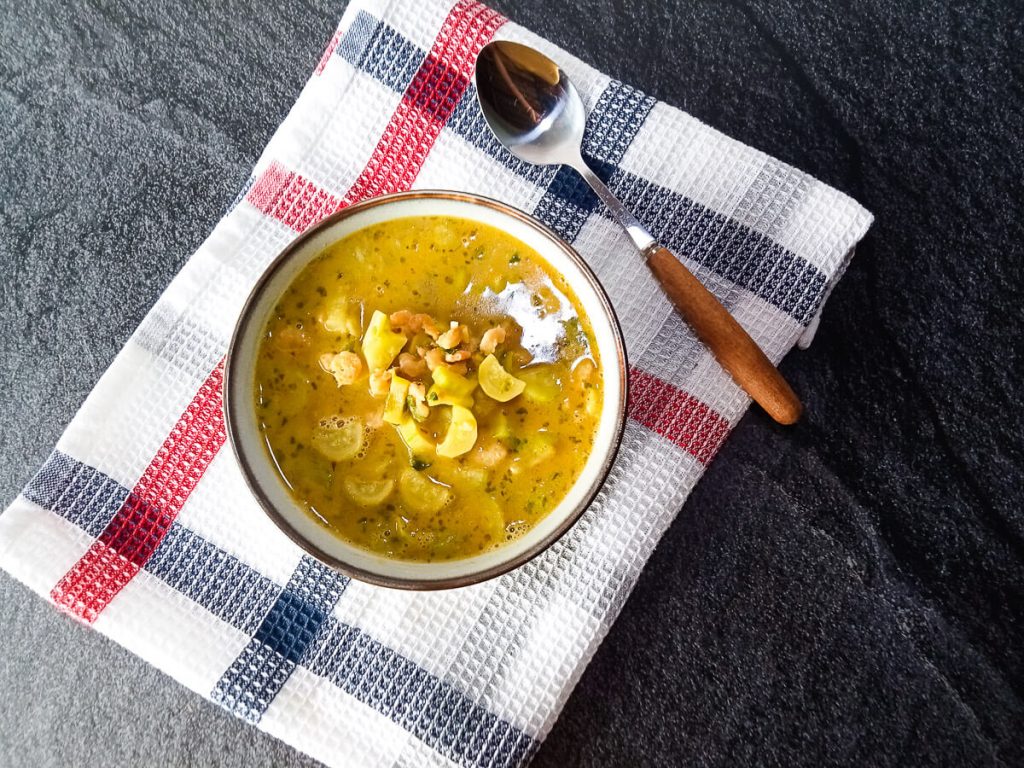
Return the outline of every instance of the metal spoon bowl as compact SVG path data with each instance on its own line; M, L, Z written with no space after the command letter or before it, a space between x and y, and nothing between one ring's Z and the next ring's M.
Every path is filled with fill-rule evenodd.
M498 41L485 45L477 59L475 77L480 108L493 134L514 156L536 165L566 165L578 171L630 237L676 309L739 385L779 423L792 425L799 417L802 409L799 399L758 345L722 305L671 252L659 245L645 227L630 213L584 161L581 150L587 114L576 88L557 64L535 49L517 43Z

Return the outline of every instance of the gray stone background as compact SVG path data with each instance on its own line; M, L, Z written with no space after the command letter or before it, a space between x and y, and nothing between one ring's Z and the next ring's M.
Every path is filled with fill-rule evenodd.
M777 428L755 410L742 421L658 548L617 624L591 664L534 765L1020 765L1024 760L1024 511L1024 425L1021 414L1024 259L1021 200L1024 81L1024 23L1019 2L686 2L494 0L502 11L610 73L850 193L875 213L878 221L833 297L813 348L790 355L783 367L808 407L796 429ZM160 292L228 206L316 62L343 9L342 2L56 2L0 2L0 403L0 502L13 498L44 458L81 401ZM14 766L301 766L312 762L193 695L104 638L64 619L6 576L0 576L0 764Z

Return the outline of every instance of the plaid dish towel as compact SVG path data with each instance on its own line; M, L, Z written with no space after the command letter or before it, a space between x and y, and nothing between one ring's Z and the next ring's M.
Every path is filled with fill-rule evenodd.
M534 44L564 64L591 112L584 150L591 164L641 220L711 288L776 362L805 334L872 217L849 197L599 72L472 0L353 0L318 66L231 209L174 280L91 393L40 472L0 518L0 565L55 605L112 638L201 695L329 765L339 766L447 765L516 766L526 762L550 729L575 683L617 614L652 550L749 401L681 322L620 230L573 172L518 163L496 144L478 111L471 77L476 53L493 37ZM622 323L632 366L630 416L619 458L597 500L574 528L542 556L503 577L469 588L428 594L388 590L349 580L305 556L274 527L250 496L225 440L221 408L222 360L238 311L261 271L298 233L335 209L366 197L411 188L448 188L481 193L531 212L571 241L604 282Z

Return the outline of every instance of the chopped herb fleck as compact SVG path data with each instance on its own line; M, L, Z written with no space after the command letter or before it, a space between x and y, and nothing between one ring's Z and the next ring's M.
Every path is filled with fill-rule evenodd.
M510 436L505 438L508 450L513 453L517 453L526 441L523 439L514 436Z

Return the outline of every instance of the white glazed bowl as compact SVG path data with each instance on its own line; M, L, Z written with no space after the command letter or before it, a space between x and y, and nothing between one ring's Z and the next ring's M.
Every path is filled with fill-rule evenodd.
M523 212L488 198L446 191L414 191L371 199L335 213L300 235L266 270L247 299L231 340L225 369L224 404L228 437L250 489L271 519L298 545L323 562L355 578L384 586L411 589L436 589L463 586L495 577L531 559L552 544L579 518L599 490L611 466L620 443L625 420L627 391L627 366L621 332L611 304L598 281L576 252L552 231ZM292 499L272 462L257 425L254 403L256 353L266 319L290 283L323 249L362 228L390 220L415 216L450 216L482 222L499 229L526 243L567 279L590 320L604 376L604 397L594 447L577 481L562 502L526 534L491 551L463 559L428 563L408 562L387 558L342 540L320 525Z

